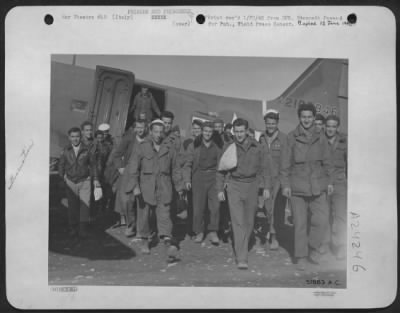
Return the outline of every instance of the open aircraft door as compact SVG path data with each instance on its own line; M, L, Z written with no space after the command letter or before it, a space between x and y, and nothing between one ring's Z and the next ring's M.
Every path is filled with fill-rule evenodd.
M89 112L89 120L94 124L96 128L103 123L108 123L110 126L110 134L118 140L121 137L125 130L132 93L135 80L135 77L133 73L128 71L101 66L96 66L95 82L93 99L91 109Z

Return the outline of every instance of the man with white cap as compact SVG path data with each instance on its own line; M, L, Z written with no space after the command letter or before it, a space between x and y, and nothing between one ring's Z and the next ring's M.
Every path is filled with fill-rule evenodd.
M126 169L128 177L125 189L125 193L132 193L136 196L142 194L145 204L144 208L138 211L137 237L142 239L141 253L147 254L150 252L149 248L150 230L149 219L150 211L154 210L156 215L158 235L166 246L169 260L174 259L178 249L177 242L172 239L172 221L170 215L170 205L172 200L173 184L177 192L181 194L183 189L177 152L168 143L164 143L163 139L164 127L164 121L156 119L150 123L149 137L138 145L130 159Z
M114 143L114 141L110 133L109 134L110 129L110 125L106 123L103 123L99 125L98 130L103 132L104 136L104 142L108 144L112 147Z
M95 138L94 143L96 154L98 173L99 179L101 183L103 191L103 196L101 200L95 202L96 211L95 209L96 214L97 214L109 207L109 202L112 198L112 194L111 185L107 181L106 177L105 172L107 161L112 150L112 146L104 140L104 133L99 126L99 129L95 133Z

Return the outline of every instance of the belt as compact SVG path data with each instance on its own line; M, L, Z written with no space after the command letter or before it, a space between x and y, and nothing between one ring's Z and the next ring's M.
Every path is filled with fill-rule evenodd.
M216 172L217 171L216 168L214 169L199 169L200 172Z
M231 175L231 179L235 181L242 182L251 183L249 182L254 182L256 180L256 176L246 177L242 177L236 176L238 177Z

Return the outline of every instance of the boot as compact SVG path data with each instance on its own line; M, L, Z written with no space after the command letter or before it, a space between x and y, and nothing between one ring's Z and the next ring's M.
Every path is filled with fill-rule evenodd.
M167 258L168 256L167 262L173 262L176 260L178 251L178 247L173 243L171 238L167 237L165 237L164 240L164 244L167 249Z
M214 231L213 231L209 233L209 237L212 244L217 245L219 244L219 239L216 232Z
M78 229L77 225L73 225L72 227L71 225L68 233L69 236L73 238L77 236L78 236L79 231L78 231L77 227Z
M271 234L271 239L270 239L271 241L270 246L270 250L277 250L279 247L279 243L276 238L276 235L275 234Z
M86 222L81 222L79 226L79 237L83 239L84 239L88 238L89 234L88 233L88 223Z
M142 254L150 254L149 244L148 239L142 238L141 242L141 246L140 250Z
M247 270L248 268L248 266L247 262L239 262L238 261L237 268L243 270Z
M128 226L127 228L126 226L125 232L125 236L129 238L130 237L132 237L136 235L136 232L134 228L136 227L133 226Z
M197 243L201 243L203 240L204 234L202 233L200 233L196 235L194 242Z
M296 267L296 269L300 271L304 271L306 269L307 263L306 258L304 257L299 257L301 258L297 258Z

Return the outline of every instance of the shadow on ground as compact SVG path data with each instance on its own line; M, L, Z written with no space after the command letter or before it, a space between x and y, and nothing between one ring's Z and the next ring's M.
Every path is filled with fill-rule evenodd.
M115 217L112 211L98 218L95 223L89 226L90 237L86 239L81 239L71 238L68 233L68 224L67 207L60 203L50 209L49 216L49 252L79 257L86 258L90 260L117 260L130 259L136 256L136 252L130 247L125 245L124 243L110 235L107 231L115 222Z

